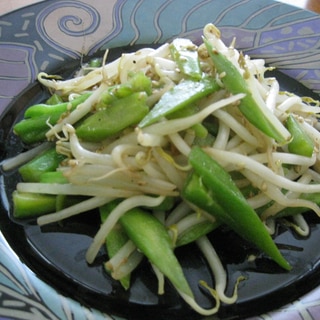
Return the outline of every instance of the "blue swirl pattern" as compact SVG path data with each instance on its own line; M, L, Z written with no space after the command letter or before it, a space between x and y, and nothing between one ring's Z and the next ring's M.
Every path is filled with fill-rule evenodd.
M46 6L38 15L36 23L38 32L41 38L45 41L52 47L75 58L81 56L82 52L76 49L78 48L71 45L71 44L76 42L79 38L84 39L88 36L94 34L97 30L101 21L99 12L91 5L74 1L64 1L62 2L53 2L53 4ZM57 37L66 38L66 40L62 42L56 42ZM80 52L75 53L75 49ZM57 15L59 19L55 19Z

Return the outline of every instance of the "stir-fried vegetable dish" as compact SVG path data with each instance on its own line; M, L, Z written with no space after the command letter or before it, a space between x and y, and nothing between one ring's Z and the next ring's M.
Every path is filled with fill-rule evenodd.
M18 219L35 218L40 226L57 222L94 209L100 213L101 224L86 254L87 263L93 264L100 249L105 247L109 259L103 266L112 278L119 280L125 290L130 290L130 278L133 271L139 272L140 261L147 259L154 271L159 293L164 294L164 282L167 278L187 303L200 314L209 315L218 312L221 303L232 304L237 300L238 283L246 280L240 277L234 285L234 293L230 297L226 295L227 273L207 235L222 226L231 229L287 272L294 268L274 241L277 219L284 218L301 234L308 234L309 228L302 214L310 210L320 216L319 125L318 121L319 101L282 91L276 78L265 75L269 68L263 59L253 59L234 48L235 41L227 46L221 39L219 30L211 23L203 29L203 43L196 45L188 39L178 38L155 49L147 48L123 55L110 63L104 63L108 52L98 67L95 62L79 71L74 78L65 80L43 73L39 74L38 81L53 94L47 102L27 107L23 119L14 125L14 131L28 147L28 151L2 163L3 170L18 168L21 178L13 194L14 217ZM194 242L207 260L215 279L214 288L200 279L198 283L210 293L215 301L213 309L206 309L198 305L174 250Z

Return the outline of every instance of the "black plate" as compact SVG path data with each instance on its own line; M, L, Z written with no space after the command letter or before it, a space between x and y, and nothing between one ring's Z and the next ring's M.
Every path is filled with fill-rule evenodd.
M89 266L85 261L85 253L98 227L99 221L96 212L90 212L65 221L61 224L54 224L40 228L32 221L14 221L11 216L11 195L19 178L18 172L2 173L1 181L2 201L0 220L0 228L9 244L24 263L42 279L67 296L71 296L85 305L133 319L186 319L201 319L202 317L193 312L180 298L170 284L166 283L166 293L162 296L157 295L157 281L146 261L134 272L131 289L127 292L104 272L102 264L108 258L102 249L95 263ZM229 231L220 229L212 233L210 237L228 272L229 285L226 292L231 293L236 279L241 273L248 278L239 285L239 299L235 305L222 305L218 315L219 319L236 319L263 313L277 308L292 301L314 288L320 283L319 269L320 253L317 242L320 237L320 220L312 213L308 213L308 219L312 231L309 237L302 239L297 237L283 226L279 226L275 240L281 249L285 257L293 267L292 272L285 272L263 255L259 255L255 262L248 262L247 258L250 253L257 254L256 250ZM0 120L1 136L1 160L21 152L25 148L12 132L12 125L20 119L23 111L27 106L44 100L48 94L36 83L20 95ZM206 263L194 245L176 250L178 257L200 305L207 308L212 307L212 298L197 285L200 279L214 286L214 281ZM275 73L284 89L303 95L318 97L299 83L278 72ZM73 62L68 69L60 70L62 76L70 76L78 66L79 62ZM114 49L110 58L117 56L119 52L136 50L138 47L130 48ZM215 315L212 319L218 319Z

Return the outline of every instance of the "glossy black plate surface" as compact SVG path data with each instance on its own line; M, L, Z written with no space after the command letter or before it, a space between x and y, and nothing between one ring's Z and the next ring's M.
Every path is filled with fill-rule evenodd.
M49 225L41 228L32 221L14 221L11 216L11 203L7 212L3 207L0 221L3 234L16 253L36 274L66 295L70 296L86 305L134 319L165 319L182 319L188 315L188 319L201 319L202 317L194 313L179 297L172 286L167 283L165 296L157 296L157 281L146 260L134 274L131 289L127 292L104 272L102 263L108 259L103 248L94 264L89 266L85 260L85 253L99 225L99 218L96 212L89 212L57 224ZM317 246L320 235L320 221L311 212L308 217L312 231L308 238L300 239L291 231L279 225L276 241L286 258L294 267L288 274L267 258L261 255L253 262L248 262L247 258L251 254L257 254L256 250L233 233L222 229L213 232L210 237L228 272L229 283L227 292L232 293L234 283L239 275L243 275L248 279L240 284L238 302L233 305L223 305L218 315L221 319L242 318L274 309L297 298L320 284L319 272L320 251ZM0 124L3 130L1 159L13 156L24 150L24 146L12 132L12 125L19 120L26 106L43 101L48 95L36 82L14 102ZM205 261L195 246L191 245L176 251L198 301L204 308L214 307L213 301L209 295L198 286L198 280L203 280L213 285L214 281ZM283 89L304 96L319 97L298 82L277 71L272 74L278 78ZM1 188L5 191L4 200L10 202L11 194L20 176L16 172L4 173ZM113 49L109 56L110 61L123 52L131 52L145 45ZM68 78L80 65L79 60L56 73ZM255 305L254 311L251 305Z

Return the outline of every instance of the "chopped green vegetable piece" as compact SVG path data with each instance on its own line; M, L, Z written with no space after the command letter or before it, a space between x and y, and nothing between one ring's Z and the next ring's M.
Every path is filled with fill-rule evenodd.
M120 224L121 223L117 223L107 236L105 246L110 260L122 247L129 239L129 238ZM99 208L100 215L102 223L106 220L113 208L117 205L118 201L113 201ZM128 274L119 280L124 289L128 290L130 286L131 274ZM110 272L105 266L106 272Z
M100 100L96 108L97 110L105 108L109 106L117 100L131 95L136 92L144 92L149 96L152 92L152 83L150 78L146 76L143 72L138 72L134 73L130 73L129 76L128 82L110 87L110 88L101 94Z
M217 227L221 225L221 223L217 221L215 223L208 221L205 222L202 222L194 225L183 233L179 234L175 245L178 247L186 245L195 241L201 237L206 235L217 228Z
M199 147L193 147L189 156L189 161L202 182L206 187L209 193L204 203L193 194L201 195L201 192L193 189L183 193L186 199L190 201L196 201L196 205L212 214L216 216L218 220L227 224L236 232L245 239L257 246L259 249L267 254L282 267L288 271L292 268L280 252L257 214L248 203L241 192L235 184L229 174L213 159ZM208 197L212 200L208 204ZM188 188L188 184L184 189ZM192 194L192 199L189 198Z
M314 143L312 139L310 137L303 129L295 117L291 114L288 117L286 122L286 126L288 130L291 134L293 139L289 142L288 146L288 150L292 153L308 157L311 157L313 153L314 149Z
M132 90L135 92L146 92L148 96L149 95L152 93L152 82L150 78L144 74L144 72L140 71L142 72L129 73L129 76L128 85L131 86Z
M102 59L100 58L93 58L89 60L88 66L91 68L97 68L102 66Z
M103 110L98 111L83 121L76 129L77 136L82 139L88 141L99 141L118 133L129 126L137 124L147 113L150 110L146 104L146 94L139 92L114 101L110 106Z
M185 76L189 77L194 80L199 81L202 77L202 72L200 66L198 55L197 46L193 44L191 40L184 38L178 38L174 39L170 45L170 50L172 57L177 64L180 70Z
M275 139L278 142L283 144L289 141L290 135L276 116L267 109L263 110L256 101L245 80L238 70L226 56L216 50L208 40L204 39L207 50L218 73L223 75L222 80L227 90L234 94L243 93L247 95L240 101L239 109L249 122L268 136Z
M55 105L61 103L63 103L63 100L61 96L55 93L56 94L51 95L49 99L46 100L45 104L50 105Z
M142 120L138 126L142 128L151 124L170 114L171 114L194 103L200 99L216 91L220 88L216 81L211 78L203 78L201 81L185 80L181 82L163 95L159 101L151 110Z
M70 102L59 103L54 105L44 104L40 104L34 105L29 107L24 114L25 118L16 124L13 129L15 133L20 137L22 141L28 144L32 144L46 140L46 134L49 129L48 122L51 125L55 125L59 120L65 112L68 112L73 110L80 104L86 100L92 93L87 93L89 94L84 94L75 99Z
M58 112L54 114L49 116L45 114L37 117L32 118L24 119L17 123L14 127L14 133L19 136L24 143L28 144L32 144L46 140L46 134L49 129L48 122L52 125L57 123L61 116Z
M201 209L213 215L218 220L223 222L228 225L232 225L234 221L233 220L222 206L218 202L215 198L215 194L211 192L208 187L204 184L203 180L197 173L193 171L188 177L186 182L183 188L182 193L183 198L189 202L194 204Z
M42 183L59 183L61 184L68 183L68 181L66 177L64 176L62 172L58 171L51 171L49 172L45 172L40 175L39 182Z
M120 222L130 239L134 242L137 247L149 260L153 264L165 275L178 290L193 298L193 294L185 277L181 266L174 253L172 245L172 241L166 229L162 223L150 213L137 208L127 211L120 219Z
M30 161L19 168L19 172L23 180L27 182L39 182L43 173L48 172L55 171L56 169L65 158L65 156L57 153L55 147L45 151Z
M38 104L31 106L26 110L24 114L24 118L34 118L39 117L43 115L47 115L47 118L53 115L54 114L62 114L65 112L69 112L73 110L80 104L84 102L91 94L92 93L86 93L82 95L72 100L73 101L59 103L55 104Z
M13 216L16 218L29 218L39 216L48 213L55 212L56 208L56 196L54 195L39 194L33 193L26 193L22 192L14 191L12 195L13 199L13 207L14 205Z

